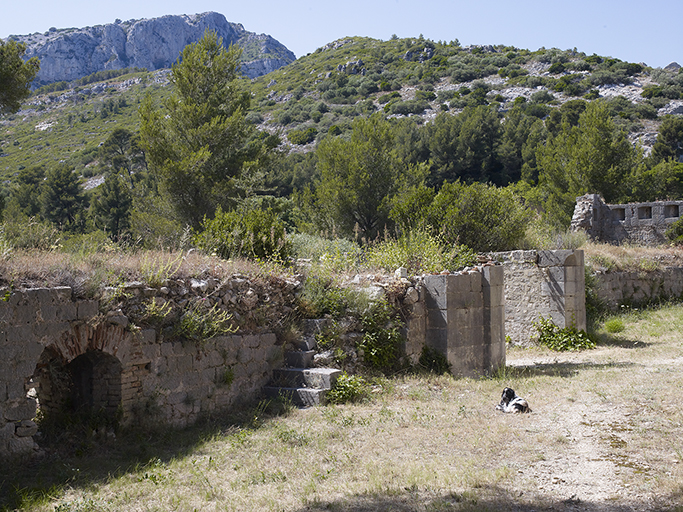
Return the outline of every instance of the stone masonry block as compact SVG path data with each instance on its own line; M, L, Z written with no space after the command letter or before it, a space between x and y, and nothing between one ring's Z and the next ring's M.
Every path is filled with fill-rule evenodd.
M275 345L277 342L277 336L273 333L264 333L266 334L261 334L260 339L261 337L260 341L261 345Z
M427 314L427 329L443 329L447 328L449 319L448 318L448 311L444 309L428 309Z
M19 305L14 308L14 324L19 325L34 324L37 320L37 308L33 305Z
M583 271L585 266L584 261L584 250L574 250L573 255L569 257L565 260L565 265L568 267L578 267Z
M72 298L72 287L56 287L51 289L51 293L53 298L53 301L58 302L70 302Z
M20 326L7 326L5 330L7 342L10 344L20 344L28 340L33 338L32 334L32 330L30 325L22 325Z
M4 412L4 419L13 422L25 420L31 420L36 417L37 407L37 401L31 398L25 398L21 399L18 399L11 402Z
M541 288L541 296L546 297L562 297L565 293L565 287L563 282L546 282L548 281L542 283Z
M248 335L244 337L244 345L250 348L255 348L259 346L260 341L258 336L252 335Z
M26 300L30 303L38 306L51 303L52 301L51 293L49 288L30 288L25 290L25 296Z
M538 252L538 266L541 267L564 266L566 261L568 257L572 256L574 252L573 250L543 250Z
M445 276L439 275L430 275L425 277L424 281L425 295L425 303L428 309L446 309L446 303L447 289Z
M491 287L498 286L504 286L504 267L501 265L494 266L487 266L483 268L483 286L487 286Z
M466 293L477 287L477 283L481 283L481 274L478 272L471 273L455 274L443 276L445 278L447 287L447 294L458 293Z
M449 292L447 296L447 310L461 309L478 308L483 307L483 295L480 289L476 292L469 290L464 290L460 292Z
M441 353L445 356L447 356L448 350L448 331L445 329L426 329L425 345Z
M91 319L95 317L99 314L99 302L94 300L88 300L86 301L79 301L77 304L77 318L80 320L87 320Z
M448 359L451 364L452 373L457 376L475 377L485 374L485 367L484 362L487 358L485 347L481 346L471 346L466 346L449 348Z
M56 316L58 321L72 321L77 319L77 309L76 304L69 302L67 303L61 304L57 311Z
M546 279L551 282L564 282L565 278L565 267L550 267L545 269Z

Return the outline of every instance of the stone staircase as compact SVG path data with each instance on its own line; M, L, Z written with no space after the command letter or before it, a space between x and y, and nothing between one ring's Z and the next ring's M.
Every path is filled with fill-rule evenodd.
M342 372L333 368L311 368L317 347L314 334L322 328L322 321L311 320L306 322L303 338L295 345L294 349L285 352L285 367L274 370L272 378L268 385L263 388L264 395L273 398L282 397L291 400L293 404L300 406L313 406L325 403L325 396Z

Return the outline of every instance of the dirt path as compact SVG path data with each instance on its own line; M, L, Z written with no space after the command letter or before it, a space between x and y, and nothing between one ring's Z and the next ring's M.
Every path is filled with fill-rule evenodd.
M635 404L606 399L598 385L597 389L583 389L568 401L561 396L556 406L550 407L543 404L534 408L535 421L529 424L529 434L554 438L556 442L527 467L518 470L519 484L516 490L526 502L562 504L565 510L609 511L628 511L663 510L656 503L657 486L650 468L640 451L628 449L635 429L633 416ZM586 359L597 354L584 352L550 360L509 359L507 365L515 367L535 367L539 365L588 364L601 364ZM652 379L652 374L664 367L680 366L683 371L683 358L644 361L631 368L635 380ZM605 392L609 392L610 382L602 382Z

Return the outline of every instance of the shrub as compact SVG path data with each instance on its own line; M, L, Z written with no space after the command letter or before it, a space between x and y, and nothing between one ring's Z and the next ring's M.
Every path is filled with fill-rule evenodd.
M366 400L369 396L369 387L366 381L361 376L355 375L349 375L345 372L339 376L332 388L326 395L327 402L331 404L340 404L352 402L360 402Z
M267 260L284 261L288 259L291 253L291 245L287 238L283 223L271 209L263 210L259 209L225 212L219 206L213 219L205 218L202 224L203 230L195 235L194 241L198 248L209 254L213 253L225 259L239 257Z
M625 326L623 320L619 318L613 318L605 321L605 330L609 333L619 333L625 331Z
M334 318L339 318L345 314L349 304L348 294L348 290L335 286L331 278L321 277L323 276L308 275L305 281L303 291L298 298L298 311L305 318L319 318L328 315Z
M357 347L362 351L364 362L369 366L386 373L399 368L401 361L401 348L404 342L398 324L392 317L392 309L384 298L383 299L374 303L362 313L361 318L364 334Z
M668 228L665 233L666 238L673 244L678 246L683 245L683 217L682 217L671 224Z
M430 107L428 102L424 100L417 100L409 100L395 103L391 105L389 110L392 114L401 115L416 114L420 114Z
M575 351L595 348L596 344L584 330L578 330L574 327L568 327L560 328L553 323L552 319L541 318L533 324L539 335L538 340L539 344L546 346L552 350L561 351Z
M218 309L215 304L212 308L207 308L206 299L199 299L190 306L181 317L174 330L175 335L181 337L195 341L202 341L220 335L236 332L237 328L233 326L230 320L232 316L225 311Z
M466 185L458 181L445 184L435 197L429 209L428 220L430 225L440 230L444 241L449 244L463 244L477 251L504 251L518 248L525 236L526 227L530 220L530 214L512 190L479 183Z
M423 229L417 229L409 232L396 239L385 240L369 248L366 252L366 260L370 266L381 268L388 272L392 272L399 267L406 267L411 274L416 275L424 273L436 273L446 270L455 270L473 264L476 260L474 253L468 247L457 244L445 244L441 237L435 236Z
M292 144L301 145L305 145L310 143L314 141L317 135L317 130L313 127L307 127L309 128L292 130L287 134L288 139Z

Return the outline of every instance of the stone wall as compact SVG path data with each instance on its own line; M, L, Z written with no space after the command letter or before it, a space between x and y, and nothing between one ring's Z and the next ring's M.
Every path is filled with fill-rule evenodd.
M605 303L610 310L617 310L621 305L636 306L641 306L649 303L673 299L680 300L683 296L683 268L666 268L661 270L646 272L597 272L595 276L596 292L597 298Z
M593 239L604 242L620 244L626 242L642 245L658 245L667 242L665 232L672 223L679 219L683 211L683 201L667 201L610 205L604 203L597 194L588 194L578 198L571 224L572 231L584 231Z
M534 341L536 332L532 325L541 317L551 318L558 327L573 326L579 329L586 329L585 298L585 275L583 250L559 250L557 251L515 251L504 253L496 253L494 257L503 262L504 272L505 334L509 342L518 345L528 345Z
M271 327L277 325L278 317L291 311L296 283L273 280L266 289L260 289L243 278L236 277L221 284L198 280L175 281L153 289L134 282L114 292L123 302L108 298L92 300L75 297L71 287L10 290L5 301L0 302L0 456L30 452L36 448L32 437L37 431L35 420L38 401L44 414L68 409L71 414L95 413L118 419L125 425L137 422L164 423L182 427L203 416L227 410L243 401L253 399L269 379L274 368L283 366L283 349L275 335L254 323L254 315L267 318ZM218 306L230 311L241 328L234 334L198 341L179 338L163 320L155 326L146 325L144 310L153 301L167 305L168 322L176 321L186 305L199 301L204 308Z
M503 266L488 265L458 273L424 276L418 286L408 290L404 302L410 309L408 314L406 354L416 363L425 345L445 356L451 366L453 373L458 376L478 376L490 373L505 364L505 348Z

